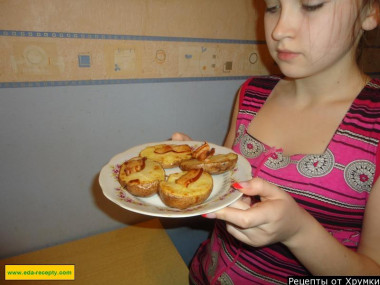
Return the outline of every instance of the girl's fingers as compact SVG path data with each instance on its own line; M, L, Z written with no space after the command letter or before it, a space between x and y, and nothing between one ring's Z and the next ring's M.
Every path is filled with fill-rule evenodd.
M229 206L230 207L243 210L246 210L250 208L250 202L249 204L250 198L251 197L243 197L239 200L238 200Z
M230 206L208 215L204 217L220 219L244 229L255 227L268 223L271 218L280 207L280 200L287 194L277 187L259 178L255 178L249 181L239 183L239 185L232 185L247 196L260 196L261 202L250 205L244 197Z
M238 228L230 224L227 224L227 231L233 236L237 239L241 241L246 244L250 244L252 243L249 237L250 236L247 236L245 232Z
M259 178L254 178L250 180L233 184L233 187L237 189L244 194L248 196L260 196L261 199L276 199L283 196L283 191L282 191L276 186Z
M174 141L191 141L192 139L187 135L183 133L177 132L175 133L173 133L171 139Z
M268 215L266 214L267 212L265 204L261 203L258 204L254 207L250 207L245 203L243 202L238 204L239 208L227 207L211 214L210 216L208 215L205 217L220 219L237 226L237 227L245 229L259 226L266 223Z

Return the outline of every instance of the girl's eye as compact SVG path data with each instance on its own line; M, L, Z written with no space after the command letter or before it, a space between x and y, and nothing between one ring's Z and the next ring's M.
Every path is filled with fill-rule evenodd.
M322 3L316 4L317 5L312 5L302 4L302 9L306 11L307 12L313 12L323 7L324 5L323 1Z
M275 13L280 10L280 5L277 5L269 7L266 8L266 12L271 13Z

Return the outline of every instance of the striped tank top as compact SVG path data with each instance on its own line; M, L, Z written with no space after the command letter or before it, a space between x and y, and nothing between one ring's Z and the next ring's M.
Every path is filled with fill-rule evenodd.
M241 88L239 112L237 117L236 134L233 150L247 158L252 167L253 174L280 187L289 193L295 200L321 223L325 229L341 243L353 250L357 249L360 238L365 206L372 187L380 173L380 80L372 79L363 89L354 101L332 138L325 152L317 155L296 155L286 156L252 137L247 131L248 125L263 105L273 89L280 79L276 77L255 77L246 81ZM216 221L214 230L209 240L203 243L194 257L190 269L190 283L198 284L286 284L288 276L299 276L310 275L306 268L300 263L284 245L280 243L258 248L243 244L227 233L224 221Z

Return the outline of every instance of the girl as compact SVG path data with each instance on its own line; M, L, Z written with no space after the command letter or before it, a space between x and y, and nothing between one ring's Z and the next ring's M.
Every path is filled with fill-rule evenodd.
M248 159L252 166L253 180L233 184L246 196L231 206L204 216L217 219L211 238L202 245L193 259L190 272L190 282L196 284L286 284L288 276L303 275L380 275L380 184L380 80L368 78L359 68L356 60L358 46L364 32L377 28L379 20L380 0L265 0L267 7L265 17L266 39L270 53L283 73L283 77L254 77L245 82L240 91L225 144ZM177 132L171 139L186 140L191 139L186 135Z

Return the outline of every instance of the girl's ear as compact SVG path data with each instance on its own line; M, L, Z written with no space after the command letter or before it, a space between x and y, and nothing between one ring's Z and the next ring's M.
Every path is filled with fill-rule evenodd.
M379 25L380 21L380 8L378 2L374 2L371 6L367 8L367 12L365 17L362 22L362 29L366 31L369 31L374 29Z

